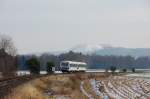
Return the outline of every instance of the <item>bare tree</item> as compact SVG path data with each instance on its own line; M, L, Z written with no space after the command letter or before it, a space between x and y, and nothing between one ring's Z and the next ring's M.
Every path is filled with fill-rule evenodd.
M10 37L6 35L0 34L0 52L1 50L0 59L0 69L2 70L0 70L3 74L4 75L12 75L12 72L13 74L16 70L17 69L16 64L16 56L15 58L16 54L16 49L12 40L11 37Z
M0 34L0 49L4 50L5 52L12 56L15 56L17 51L16 47L15 47L11 37L10 37L7 35Z

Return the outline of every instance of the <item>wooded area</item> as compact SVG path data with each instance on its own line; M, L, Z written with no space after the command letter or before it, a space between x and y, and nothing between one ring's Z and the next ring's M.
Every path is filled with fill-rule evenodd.
M108 56L92 55L84 55L81 53L77 53L70 51L71 52L60 54L61 55L57 55L45 54L47 53L40 55L42 56L28 55L22 55L18 56L18 66L19 66L21 70L26 70L28 66L27 65L25 62L29 59L33 57L35 57L39 60L40 64L41 70L46 70L47 62L49 61L54 62L55 65L57 69L59 69L59 65L60 61L67 60L73 61L77 61L86 62L88 64L88 68L90 68L97 69L95 68L104 69L108 69L112 66L114 66L118 69L124 69L141 68L150 68L150 58L148 57L143 57L135 58L131 56Z

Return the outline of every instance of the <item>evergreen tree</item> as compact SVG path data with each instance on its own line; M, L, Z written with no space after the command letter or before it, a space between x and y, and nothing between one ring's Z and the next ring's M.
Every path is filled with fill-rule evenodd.
M53 72L52 69L55 65L54 64L53 62L47 62L47 73L49 74Z
M117 68L115 66L111 66L110 69L113 73L115 72Z
M27 59L26 64L27 64L31 74L40 74L40 62L36 59L38 58L32 58L28 60Z

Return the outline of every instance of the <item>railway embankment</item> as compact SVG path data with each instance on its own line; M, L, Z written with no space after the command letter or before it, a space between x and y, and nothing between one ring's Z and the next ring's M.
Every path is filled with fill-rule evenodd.
M150 82L141 78L136 78L128 77L124 75L120 74L122 75L116 74L118 75L112 75L104 73L72 73L70 74L57 74L49 75L33 79L14 88L11 92L11 93L5 96L5 99L61 99L110 99L150 99Z

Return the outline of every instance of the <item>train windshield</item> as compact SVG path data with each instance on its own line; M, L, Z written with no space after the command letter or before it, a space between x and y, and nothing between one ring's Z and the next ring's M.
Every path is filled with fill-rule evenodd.
M61 62L61 66L68 66L69 64L70 63L63 62L62 64Z

